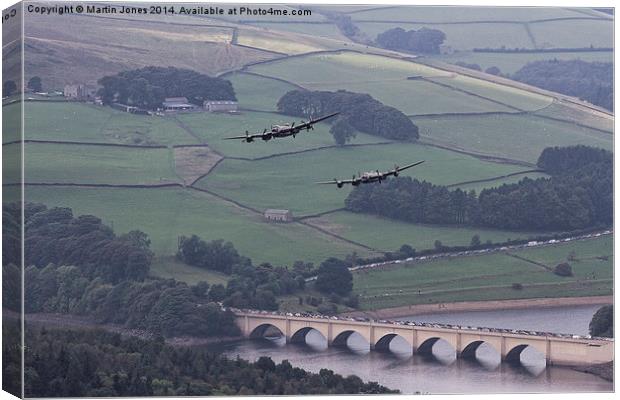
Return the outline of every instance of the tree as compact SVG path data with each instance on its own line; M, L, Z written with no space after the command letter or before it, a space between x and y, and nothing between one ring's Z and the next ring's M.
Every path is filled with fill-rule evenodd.
M594 315L589 325L589 331L592 336L607 337L613 337L613 305L607 305L600 308Z
M554 273L559 276L567 277L568 276L572 276L572 267L567 263L559 263L554 269Z
M16 92L17 88L17 87L16 83L12 80L4 81L2 93L3 97L7 97L12 95L15 90Z
M317 278L315 284L316 289L324 293L335 293L342 296L348 295L351 291L353 287L353 278L351 273L348 268L347 264L343 261L333 257L331 257L320 264L318 271Z
M491 66L484 71L489 74L498 76L501 75L501 71L498 67L494 66Z
M214 284L209 291L209 299L216 302L221 301L226 297L226 288L221 284Z
M33 76L28 82L27 87L35 92L40 92L43 90L42 85L42 81L40 77L38 76Z
M470 247L477 247L481 245L480 235L476 234L472 236L470 243Z
M342 146L344 145L356 136L354 128L349 124L346 118L339 118L331 125L330 131L337 145Z

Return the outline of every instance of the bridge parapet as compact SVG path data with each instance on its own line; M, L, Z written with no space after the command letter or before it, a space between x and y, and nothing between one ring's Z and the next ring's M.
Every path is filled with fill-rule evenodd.
M298 316L273 313L249 312L235 311L237 322L245 337L249 338L262 335L266 327L272 326L278 329L288 342L303 341L306 334L313 329L321 333L325 338L329 346L344 345L349 335L355 332L362 336L370 345L371 349L384 350L389 348L389 342L396 336L402 337L411 347L414 352L429 351L437 340L445 340L454 348L458 357L473 357L478 346L485 342L495 349L504 361L518 360L520 354L528 345L543 354L548 364L561 365L591 365L613 361L614 347L613 339L539 333L533 334L514 332L504 329L460 327L435 324L426 324L422 325L408 322L368 321L361 321L323 316L316 317Z

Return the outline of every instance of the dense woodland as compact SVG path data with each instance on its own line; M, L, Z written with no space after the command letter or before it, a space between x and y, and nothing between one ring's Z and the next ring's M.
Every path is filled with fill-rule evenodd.
M345 201L346 209L356 212L366 212L411 222L468 225L521 230L575 230L598 226L609 226L613 220L613 155L609 151L583 146L545 149L538 160L538 166L549 174L551 178L530 179L526 178L517 183L484 190L477 197L474 191L451 190L446 187L407 177L390 180L381 185L362 185L353 190Z
M268 357L261 357L255 363L239 359L227 359L201 347L174 347L167 345L161 340L144 340L98 330L51 330L27 326L25 339L28 349L25 360L25 396L30 397L92 397L246 395L352 394L369 394L396 393L374 382L366 383L356 376L343 377L325 368L315 374L293 366L286 360L277 365Z
M121 72L115 75L103 77L97 81L102 87L98 93L102 98L103 104L110 104L116 102L152 110L159 108L166 97L186 97L190 103L201 106L204 100L236 100L235 93L231 82L220 78L212 77L190 70L171 67L149 67Z
M614 338L614 326L613 309L613 305L607 305L598 309L591 320L589 327L589 331L592 336L605 337Z
M440 54L440 47L446 39L445 33L439 30L423 27L418 30L411 30L407 31L402 28L398 27L385 31L377 36L376 42L380 47L393 50L400 50L417 53L432 54Z
M88 316L101 323L113 323L166 336L184 335L203 336L233 336L239 333L232 315L224 311L216 304L223 289L216 285L207 293L208 285L203 283L192 286L174 280L148 277L151 257L148 236L138 230L117 237L111 229L94 216L74 216L69 208L48 208L40 204L26 203L25 208L26 268L24 272L26 312L54 312ZM20 210L15 204L3 205L4 229L4 242L11 247L19 245L19 226L18 221ZM9 256L4 257L3 275L6 293L18 293L21 280L18 267L19 261L13 252L8 252ZM19 311L19 303L15 301L4 304L11 310ZM209 296L212 292L218 299L214 300Z
M537 61L528 63L517 72L511 76L512 79L545 89L576 97L607 109L613 111L613 63L593 62L588 62L580 60L571 60L565 61L554 59L553 60Z
M331 113L340 112L338 124L344 122L361 132L394 140L415 140L419 138L418 128L407 116L397 109L383 104L367 94L362 94L341 90L335 92L323 91L312 91L292 90L281 97L277 105L279 112L290 115L308 118L308 116L317 117Z

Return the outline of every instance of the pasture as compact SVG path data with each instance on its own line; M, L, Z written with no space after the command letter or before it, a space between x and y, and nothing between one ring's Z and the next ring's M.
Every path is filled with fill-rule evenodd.
M424 80L411 80L403 79L398 81L394 80L383 82L344 82L340 84L312 85L312 89L333 91L343 89L354 92L367 93L383 103L398 109L407 115L455 113L509 112L515 112L512 109L485 99L438 85Z
M151 241L151 248L157 256L173 256L177 250L178 236L196 234L206 241L221 239L232 242L241 254L249 257L256 263L269 262L275 265L290 265L297 260L320 262L330 256L344 257L354 251L361 255L372 254L363 248L334 238L309 227L295 223L286 224L268 223L259 215L220 200L208 194L188 189L172 188L154 189L81 188L67 187L26 187L25 195L28 201L43 203L49 206L72 207L75 215L90 214L98 216L118 234L138 229L148 234ZM159 271L171 271L160 266Z
M2 108L3 113L2 124L2 137L3 143L21 140L21 103L12 103L14 104L3 105Z
M472 64L478 64L484 70L490 67L495 66L499 68L503 74L513 74L528 63L536 61L553 59L564 60L570 60L579 59L588 62L613 62L613 52L596 52L564 52L542 53L492 53L470 52L459 52L452 54L434 56L433 58L449 63L464 62Z
M241 108L264 111L277 111L277 103L280 98L289 91L298 89L296 86L270 78L244 73L233 73L223 77L232 83Z
M156 116L134 115L107 107L74 102L25 102L25 120L24 131L26 140L44 140L95 143L112 143L138 145L169 145L194 144L198 141L179 127L172 119Z
M448 49L459 51L466 51L475 48L500 48L503 46L507 48L534 48L534 44L528 35L524 25L520 23L504 23L506 22L471 24L473 23L457 24L437 24L421 23L383 22L361 22L357 24L362 31L372 39L375 40L379 34L391 29L398 27L407 30L418 30L422 28L436 29L445 33L446 37L443 46Z
M595 112L591 110L586 111L582 108L555 103L550 106L536 112L535 115L545 116L562 119L567 121L584 125L597 129L603 130L613 134L614 131L614 116L609 114L600 112Z
M574 17L585 17L576 9L569 9L557 7L488 7L480 6L458 7L435 6L401 7L396 6L387 8L363 10L349 13L353 21L375 21L379 20L402 21L411 21L428 23L455 22L496 21L503 21L524 22L539 19Z
M586 19L582 20L571 20L549 21L538 23L530 23L530 29L539 48L584 48L592 46L595 47L614 47L613 34L614 24L613 19L605 19L589 20Z
M417 250L432 249L436 240L447 246L469 246L472 236L479 235L481 241L503 242L509 239L536 237L537 233L523 232L514 232L491 229L457 226L445 226L409 223L367 214L361 214L344 211L340 211L315 218L306 219L306 222L354 241L382 251L394 251L399 249L402 244L408 244Z
M271 125L296 122L298 125L302 118L273 113L245 111L239 114L204 113L182 114L177 117L188 126L191 130L211 147L229 157L241 157L251 159L284 153L304 151L329 146L336 146L330 131L329 120L315 124L314 130L300 132L296 137L278 138L266 142L259 139L251 143L246 143L240 140L224 140L225 137L231 137L243 135L246 130L252 133L262 133L264 129L271 129ZM356 144L376 143L388 141L386 139L357 132L356 137L349 143Z
M539 118L529 115L484 115L480 116L431 117L414 119L415 123L419 126L422 139L434 143L480 153L524 161L534 164L544 148L552 146L567 146L581 144L603 148L611 150L613 141L612 135L568 123Z
M296 215L307 215L340 208L351 187L339 189L334 185L318 185L314 182L330 180L334 178L348 179L359 171L378 170L382 171L393 168L395 163L401 165L419 160L427 160L424 164L406 171L401 175L411 176L440 185L452 184L470 180L488 178L528 169L520 166L485 162L470 156L456 153L450 151L412 143L396 143L392 144L355 147L333 148L254 161L247 161L227 159L220 163L210 175L198 182L198 186L207 188L217 193L258 209L279 208L291 209Z
M431 81L450 86L450 87L473 93L484 98L493 100L524 111L533 111L541 109L552 104L553 98L551 97L513 87L497 84L493 82L462 75L457 75L447 78L432 78Z
M332 39L349 41L349 39L342 35L342 34L335 24L330 23L298 22L284 22L280 21L260 22L253 21L252 25L257 27L264 28L271 30L290 32L308 35L323 37Z
M560 277L539 266L503 253L494 253L485 255L442 259L431 261L384 267L380 269L354 272L354 292L360 295L362 309L373 309L413 304L436 303L455 301L496 300L542 297L569 297L576 296L609 295L612 291L612 281L613 263L609 260L589 259L579 263L572 263L574 277ZM565 257L573 250L577 253L587 254L591 257L609 255L611 237L574 242L541 248L522 250L514 253L524 258L539 257L550 257L555 260ZM523 290L516 290L511 287L513 283L523 284Z
M104 146L58 144L26 143L25 148L24 173L26 182L100 184L160 184L180 181L175 173L174 168L172 151L168 149L138 148L128 148Z

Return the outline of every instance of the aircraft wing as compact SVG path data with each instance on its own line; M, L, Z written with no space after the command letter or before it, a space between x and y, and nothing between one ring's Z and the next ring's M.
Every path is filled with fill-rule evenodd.
M311 119L310 121L302 123L302 124L295 126L295 128L302 129L304 129L313 125L319 122L337 115L341 113L337 112L324 116L323 116L317 119Z
M385 177L392 175L394 175L399 172L418 165L423 163L425 161L424 160L414 163L401 167L395 167L393 170L382 173L382 176Z
M252 135L247 134L245 135L236 136L232 137L226 137L221 140L245 140L247 141L248 139L252 140L258 138L260 138L264 135L260 134L250 134Z
M315 184L336 184L338 185L349 184L353 183L353 180L341 180L333 179L335 180L319 182L315 182Z

